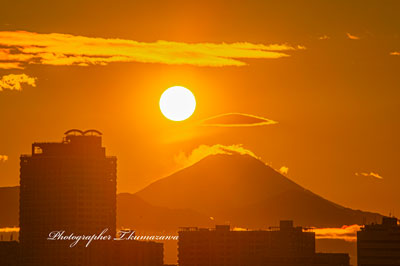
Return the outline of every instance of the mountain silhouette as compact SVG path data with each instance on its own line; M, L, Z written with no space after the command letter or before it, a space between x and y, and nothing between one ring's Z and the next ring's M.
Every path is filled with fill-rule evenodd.
M154 182L135 194L123 193L117 195L117 226L148 232L173 231L182 226L212 227L216 224L228 222L233 226L247 228L263 228L279 224L279 220L286 219L293 219L297 225L321 227L341 227L342 225L361 224L380 221L380 214L346 208L323 198L302 187L259 160L247 155L232 154L234 155L211 155L194 164L171 175ZM19 187L0 188L0 227L18 226L19 192Z
M151 184L135 194L150 204L175 209L191 209L223 221L229 222L233 226L249 228L264 228L268 226L278 224L281 219L291 219L304 226L328 227L340 227L345 224L359 224L378 221L382 218L379 214L354 210L341 206L323 198L304 188L292 181L261 161L248 155L232 154L234 155L212 155L205 158L195 164Z

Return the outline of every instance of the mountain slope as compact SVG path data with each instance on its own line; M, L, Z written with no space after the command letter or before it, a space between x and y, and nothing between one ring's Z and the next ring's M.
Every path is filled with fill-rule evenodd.
M153 232L170 231L176 231L179 226L186 226L212 227L215 222L205 215L195 211L187 209L172 209L154 206L148 203L137 196L127 193L122 193L117 195L117 228L130 228L139 231ZM19 187L2 187L0 190L0 228L5 227L10 227L19 226Z
M172 209L154 206L146 202L137 196L127 193L122 193L117 195L117 228L131 228L137 231L154 232L171 231L175 232L180 227L190 226L205 227L211 227L215 223L207 216L188 209Z
M340 226L349 224L380 221L380 215L371 213L352 210L329 201L303 188L255 158L245 155L212 155L191 166L153 183L135 194L151 204L171 208L189 208L217 218L223 221L228 221L234 226L254 228L263 228L267 226L277 224L282 219L293 219L296 223L306 226Z

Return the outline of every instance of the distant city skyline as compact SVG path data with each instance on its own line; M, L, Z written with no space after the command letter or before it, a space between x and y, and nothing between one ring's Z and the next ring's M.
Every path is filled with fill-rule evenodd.
M231 230L229 225L218 225L214 228L195 228L191 227L181 228L179 232L178 253L178 265L183 266L193 266L191 265L206 266L263 265L285 266L287 265L294 266L298 265L317 266L350 266L350 260L349 254L343 253L316 253L315 246L315 233L310 231L303 230L302 226L294 226L293 221L289 220L283 220L278 227L272 228L269 230Z

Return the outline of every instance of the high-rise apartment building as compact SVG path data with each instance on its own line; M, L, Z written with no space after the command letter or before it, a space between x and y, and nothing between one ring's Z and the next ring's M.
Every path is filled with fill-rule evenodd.
M18 260L20 252L19 247L19 245L17 241L4 241L0 240L0 265L3 266L13 266L18 265Z
M77 130L68 130L62 142L52 142L32 143L32 155L22 155L20 159L20 233L19 237L22 254L21 265L60 266L72 266L107 265L111 252L101 252L111 245L110 241L95 241L87 249L83 246L86 242L82 241L76 247L70 248L71 241L57 241L47 240L51 231L65 231L65 235L89 235L98 234L107 229L107 234L115 237L116 225L116 157L106 156L106 151L102 144L102 134L95 130L88 130L84 132Z

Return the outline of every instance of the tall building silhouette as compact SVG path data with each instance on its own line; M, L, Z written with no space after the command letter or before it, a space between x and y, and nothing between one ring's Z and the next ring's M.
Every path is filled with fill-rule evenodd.
M231 230L229 225L217 225L215 229L201 228L183 228L179 231L178 252L178 262L179 266L261 266L267 265L282 266L349 266L349 255L340 253L315 253L315 232L305 232L302 227L293 227L293 221L281 221L279 228L271 228L271 230L241 230L237 231Z
M359 231L357 233L357 256L358 266L371 266L400 265L400 226L396 217L383 217L382 224L373 224L367 225Z
M2 239L0 239L0 265L3 266L14 266L18 264L19 246L17 241L2 241Z
M87 243L83 241L74 248L70 248L71 241L55 241L47 240L50 232L64 230L66 235L72 234L79 235L91 235L101 233L104 229L108 229L107 234L115 237L116 223L116 157L106 155L106 151L102 144L102 134L96 130L88 130L83 132L79 130L68 130L61 142L54 142L32 143L32 155L22 155L20 159L20 231L19 238L22 252L21 265L60 266L97 265L107 265L111 252L101 252L107 249L108 241L94 241L87 249L83 245Z

